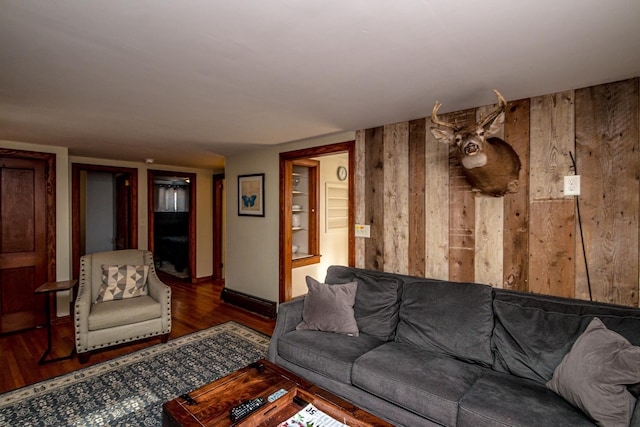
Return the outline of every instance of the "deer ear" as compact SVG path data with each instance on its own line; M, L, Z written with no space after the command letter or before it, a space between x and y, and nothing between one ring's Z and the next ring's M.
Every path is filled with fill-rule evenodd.
M431 131L432 135L436 138L437 141L447 144L451 143L453 138L453 134L454 133L449 130L444 130L436 128L432 128Z
M486 130L487 136L491 136L494 135L500 131L504 123L505 119L505 112L503 111L490 123L488 128Z

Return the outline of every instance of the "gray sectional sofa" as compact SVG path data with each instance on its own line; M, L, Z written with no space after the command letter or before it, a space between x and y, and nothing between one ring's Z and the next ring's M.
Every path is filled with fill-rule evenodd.
M498 289L482 284L449 282L332 265L328 270L324 283L337 285L357 282L354 310L359 336L296 328L302 322L306 296L280 305L277 321L268 352L268 359L396 425L411 426L592 426L595 422L582 411L547 387L557 367L596 316L609 329L624 337L634 346L640 346L640 309ZM637 388L630 385L624 392L630 403L631 425L640 426L640 405L636 404Z

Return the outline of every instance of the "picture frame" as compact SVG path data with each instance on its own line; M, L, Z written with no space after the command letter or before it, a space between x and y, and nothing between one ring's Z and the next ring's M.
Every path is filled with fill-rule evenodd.
M264 173L258 173L260 174L240 175L238 177L238 215L241 216L265 217L264 202Z

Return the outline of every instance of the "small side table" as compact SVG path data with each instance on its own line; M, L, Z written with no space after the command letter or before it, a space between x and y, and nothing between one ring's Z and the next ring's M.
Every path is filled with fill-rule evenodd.
M72 279L72 280L53 282L46 282L34 291L37 294L46 294L47 298L46 308L47 328L47 348L46 350L38 362L38 365L69 359L75 354L75 344L71 352L68 356L51 359L46 359L52 348L52 338L51 305L51 295L55 295L58 291L71 291L71 299L73 299L73 289L77 283L77 279Z

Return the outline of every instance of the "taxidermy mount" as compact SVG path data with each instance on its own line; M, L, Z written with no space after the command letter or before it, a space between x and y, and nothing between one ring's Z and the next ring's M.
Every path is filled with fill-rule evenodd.
M476 190L495 197L500 197L507 193L514 193L518 191L519 185L519 173L521 165L518 155L510 145L501 139L493 136L501 129L505 119L505 113L506 101L498 91L494 90L498 98L499 104L497 109L476 123L461 126L441 121L437 117L437 112L441 105L437 100L433 109L431 119L432 123L438 126L431 129L431 133L438 141L448 144L455 143L458 157L470 184Z

